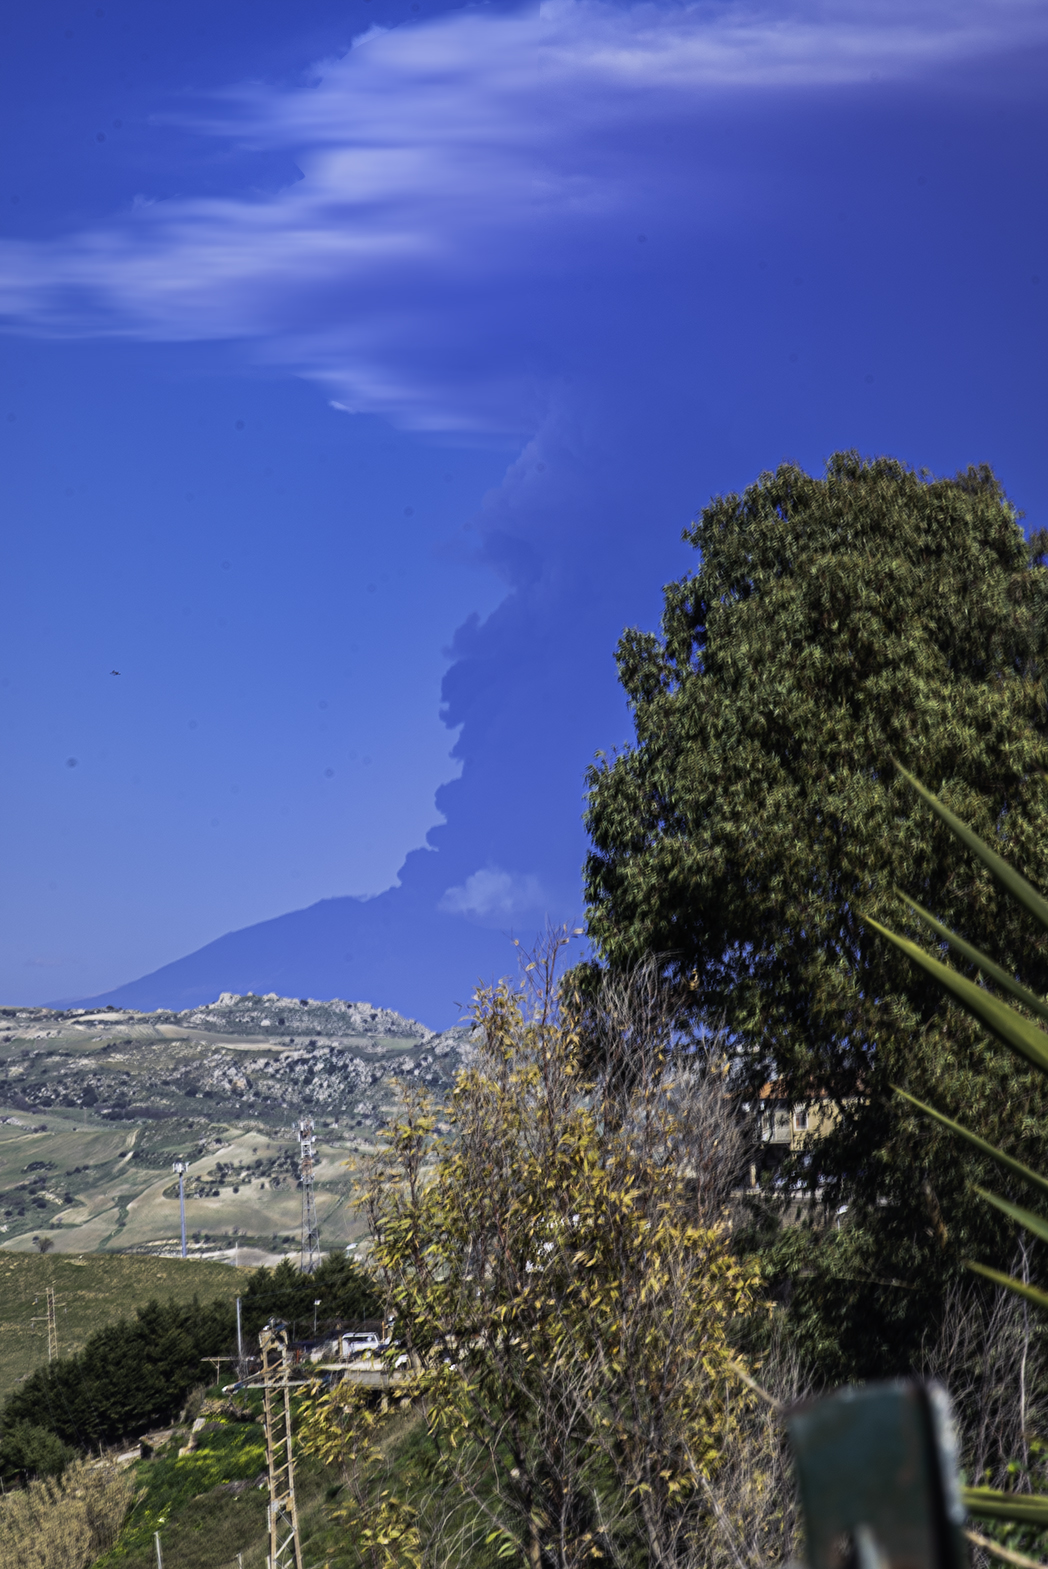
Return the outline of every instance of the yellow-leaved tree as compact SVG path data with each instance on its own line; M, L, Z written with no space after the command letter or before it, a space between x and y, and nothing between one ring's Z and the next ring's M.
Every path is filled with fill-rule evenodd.
M392 1465L366 1398L344 1385L314 1401L306 1426L309 1444L342 1464L347 1487L343 1512L366 1562L375 1565L509 1561L564 1569L591 1561L660 1565L703 1562L707 1535L736 1529L720 1473L753 1404L731 1345L732 1325L754 1309L755 1275L732 1254L726 1204L744 1157L743 1136L716 1044L681 1040L674 1012L651 977L634 977L604 1001L601 1071L589 1072L579 1016L559 995L555 974L558 942L553 940L528 968L521 991L503 985L477 998L475 1048L445 1109L412 1086L367 1173L363 1201L372 1237L372 1261L395 1321L401 1397L411 1397L417 1425L412 1449L427 1484L410 1490L406 1463ZM763 1503L769 1555L773 1559L789 1523L786 1498Z

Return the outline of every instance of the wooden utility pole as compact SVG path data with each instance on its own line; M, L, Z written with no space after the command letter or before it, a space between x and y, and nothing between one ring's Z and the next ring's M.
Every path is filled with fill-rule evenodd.
M259 1338L261 1354L269 1487L268 1519L269 1539L267 1569L303 1569L295 1495L290 1386L290 1357L286 1324L273 1320L261 1330Z
M215 1366L215 1383L218 1384L220 1380L220 1366L222 1362L231 1362L237 1360L230 1356L219 1356L202 1356L201 1361L207 1361Z

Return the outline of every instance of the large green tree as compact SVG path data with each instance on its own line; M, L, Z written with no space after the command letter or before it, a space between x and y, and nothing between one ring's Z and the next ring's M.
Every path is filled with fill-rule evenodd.
M1030 932L979 863L959 858L944 829L894 771L892 756L915 768L944 801L1038 886L1048 885L1048 729L1044 677L1048 662L1048 573L989 467L942 479L844 452L817 479L788 464L738 495L715 498L685 535L701 555L696 571L666 588L661 637L632 629L621 639L617 661L636 725L636 744L591 771L588 822L592 845L586 871L590 931L605 962L615 969L657 953L671 982L690 986L698 1009L733 1032L754 1083L770 1076L797 1102L827 1097L842 1109L836 1132L810 1149L804 1175L831 1208L849 1204L848 1226L828 1245L796 1233L780 1243L778 1257L794 1274L794 1312L830 1376L885 1371L908 1362L962 1253L999 1263L1012 1244L1006 1228L969 1199L971 1178L987 1176L976 1157L891 1099L891 1080L972 1122L1031 1164L1047 1155L1048 1103L1036 1075L1016 1076L1005 1055L863 923L862 915L917 933L895 890L901 887L1041 995L1048 991L1048 940ZM1018 1094L1025 1109L1017 1124L1006 1109Z

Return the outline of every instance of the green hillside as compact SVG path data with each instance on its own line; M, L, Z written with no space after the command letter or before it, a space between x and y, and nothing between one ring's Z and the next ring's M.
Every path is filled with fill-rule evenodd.
M57 1324L60 1355L68 1355L80 1348L92 1332L117 1319L128 1316L151 1299L189 1301L194 1297L232 1300L245 1285L249 1271L214 1262L133 1256L89 1254L79 1257L0 1252L0 1400L26 1375L47 1359L45 1288L53 1286L57 1294Z
M268 1547L266 1504L269 1490L258 1485L266 1470L264 1436L261 1424L215 1422L201 1437L197 1451L180 1459L176 1451L187 1435L181 1431L153 1458L136 1464L136 1481L141 1491L114 1549L105 1555L95 1569L156 1569L154 1531L160 1531L165 1565L175 1569L239 1569L238 1554L243 1569L265 1569ZM328 1511L340 1488L337 1472L301 1455L296 1460L296 1487L301 1537L308 1569L345 1569L360 1562L343 1528L331 1522Z

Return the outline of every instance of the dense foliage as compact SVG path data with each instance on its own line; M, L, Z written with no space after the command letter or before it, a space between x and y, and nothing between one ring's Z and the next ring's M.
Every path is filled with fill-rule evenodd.
M86 1569L97 1562L99 1555L112 1547L135 1496L135 1473L116 1466L78 1461L59 1480L37 1480L0 1498L0 1563L7 1569Z
M24 1419L13 1419L6 1422L0 1430L0 1477L11 1478L20 1475L40 1477L61 1475L67 1465L75 1457L75 1451L50 1430Z
M215 1301L209 1304L152 1303L137 1311L135 1319L120 1321L97 1332L75 1356L56 1360L33 1373L7 1398L0 1424L4 1437L20 1422L44 1428L64 1442L83 1448L135 1434L174 1418L191 1388L203 1381L203 1356L226 1353L235 1334L235 1311L229 1302Z
M993 1035L1005 1047L1043 1076L1048 1076L1048 1004L967 941L907 898L906 902L934 932L952 962L946 962L875 922L873 928L951 1000ZM1048 1526L1048 1493L1044 1492L1043 1444L1034 1439L1026 1420L1031 1413L1026 1386L1027 1346L1023 1346L1018 1406L1020 1418L1016 1454L1008 1468L1006 1489L990 1486L982 1476L965 1493L965 1504L972 1513L1021 1525ZM1006 894L1048 933L1048 901L920 782L899 769L936 816L987 870ZM985 1139L981 1130L953 1121L935 1107L923 1105L905 1091L896 1091L906 1102L993 1161L1041 1205L1048 1194L1048 1173L1026 1167ZM1024 1321L1027 1303L1048 1311L1048 1294L1030 1281L1028 1268L1010 1276L968 1260L969 1269L1022 1300ZM1048 1219L996 1193L979 1188L978 1197L1007 1216L1035 1240L1048 1240ZM1031 1482L1040 1481L1040 1493L1034 1493Z
M40 1475L59 1474L70 1456L69 1446L85 1448L135 1434L176 1418L188 1392L206 1377L205 1356L228 1354L235 1346L235 1307L221 1300L190 1304L152 1302L132 1319L121 1320L93 1334L79 1353L39 1368L8 1397L0 1417L0 1474L26 1473ZM341 1251L330 1253L312 1275L303 1275L287 1258L272 1270L261 1268L251 1274L242 1296L242 1327L247 1351L254 1349L258 1329L271 1318L283 1319L299 1336L311 1333L316 1301L320 1320L354 1321L378 1315L382 1306L373 1281Z
M503 986L481 1000L477 1060L459 1076L444 1135L423 1091L413 1090L370 1171L366 1192L374 1255L413 1373L406 1384L424 1415L435 1469L445 1485L414 1501L402 1475L378 1484L387 1460L361 1392L343 1384L318 1400L303 1432L311 1449L344 1468L346 1517L367 1564L466 1563L485 1542L496 1556L564 1569L590 1561L671 1563L712 1527L726 1450L749 1397L736 1368L730 1329L752 1307L754 1271L734 1258L723 1208L738 1137L719 1064L672 1057L667 1016L634 1019L633 1043L646 1059L625 1090L613 1071L594 1083L581 1072L578 1039L559 1015L549 973L530 1002Z
M263 1268L253 1272L242 1295L242 1321L244 1334L252 1336L271 1318L283 1319L294 1335L303 1336L312 1331L315 1305L319 1299L318 1323L337 1319L348 1322L378 1317L381 1312L381 1301L373 1280L342 1251L334 1251L327 1256L312 1275L303 1274L286 1258L271 1271Z
M1037 884L1048 885L1048 735L1043 678L1048 647L1048 575L989 468L938 481L893 462L838 454L818 480L789 465L710 505L686 536L702 555L697 572L667 587L661 637L630 630L618 647L620 675L633 711L637 744L594 768L590 782L589 930L612 969L653 953L708 1019L724 1020L746 1057L752 1085L772 1077L788 1101L836 1103L842 1113L833 1133L810 1148L802 1174L831 1209L849 1205L847 1226L829 1238L794 1232L767 1256L793 1287L792 1311L809 1351L831 1379L904 1368L911 1362L963 1254L1005 1264L1007 1228L969 1195L971 1178L986 1178L985 1160L890 1098L889 1080L972 1120L1030 1164L1045 1162L1048 1098L1038 1076L1020 1071L862 922L865 914L913 933L916 920L894 893L900 885L1041 995L1048 989L1048 937L1028 930L982 866L958 863L891 763L914 763L947 803Z

